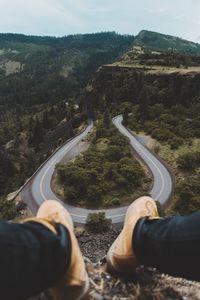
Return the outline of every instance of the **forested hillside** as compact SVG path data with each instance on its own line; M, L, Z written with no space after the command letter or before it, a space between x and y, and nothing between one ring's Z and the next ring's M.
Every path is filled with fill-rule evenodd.
M152 50L160 50L164 51L169 50L175 50L179 52L195 54L199 54L200 52L200 44L196 43L183 39L182 38L173 36L145 30L142 30L135 38L134 45L137 45L142 46L148 48Z
M110 32L112 33L105 33L67 36L62 38L40 37L29 36L9 34L0 34L0 104L22 104L29 105L45 103L57 103L58 101L79 95L80 90L99 66L113 61L117 58L129 47L133 40L133 36L123 36Z
M111 65L103 66L96 74L95 78L87 87L85 91L85 98L88 107L93 107L92 112L94 116L108 108L114 115L118 113L123 113L125 125L135 132L145 134L152 139L154 146L152 150L162 157L171 167L176 177L176 187L174 201L170 211L184 214L200 209L199 184L199 156L200 134L200 120L199 116L200 102L200 55L184 53L173 50L154 51L149 48L133 45L119 60Z
M28 36L16 34L0 34L0 196L3 196L17 188L25 181L53 150L65 140L75 134L75 130L88 119L81 104L82 89L93 76L98 67L106 63L110 63L117 59L133 42L133 36L124 36L111 32L94 34L74 35L59 38Z
M17 188L25 181L53 150L65 140L75 134L86 121L88 116L96 118L107 110L112 115L123 112L129 127L133 130L139 131L144 130L158 141L161 147L164 142L170 150L198 144L199 134L199 116L200 90L199 86L200 74L200 64L199 45L174 37L146 31L142 31L136 38L126 35L121 35L111 32L104 33L66 36L62 38L42 37L8 34L0 34L0 182L0 196L4 197L9 192ZM174 157L177 172L184 178L184 171ZM133 112L132 118L128 118L128 112Z

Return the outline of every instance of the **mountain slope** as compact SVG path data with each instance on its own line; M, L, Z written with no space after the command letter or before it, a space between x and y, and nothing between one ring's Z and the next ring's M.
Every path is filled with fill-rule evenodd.
M28 105L45 103L49 102L54 103L60 100L71 97L76 97L82 87L97 69L101 64L111 63L123 53L130 45L133 42L134 36L125 36L119 35L113 32L106 32L104 33L66 36L62 38L29 36L13 34L0 34L0 104L11 103L22 103Z
M180 52L191 53L195 53L199 54L200 52L200 44L195 43L178 37L173 36L145 30L143 30L135 37L134 44L135 45L144 46L153 50L169 50L171 49L176 50Z

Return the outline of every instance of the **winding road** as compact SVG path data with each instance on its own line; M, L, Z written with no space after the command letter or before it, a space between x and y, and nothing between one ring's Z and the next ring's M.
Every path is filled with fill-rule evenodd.
M39 169L25 186L22 190L20 194L23 200L29 207L34 214L35 214L38 208L42 203L44 201L48 199L54 199L60 202L62 202L54 192L53 192L51 183L56 164L63 160L66 155L72 152L74 156L78 153L77 148L81 140L85 138L87 134L91 131L93 125L91 122L81 134L69 141L50 157ZM150 193L154 199L160 201L161 204L165 204L169 200L173 187L173 182L170 174L166 167L145 147L138 141L136 137L127 130L122 124L122 115L113 118L113 123L121 133L129 139L131 145L135 150L151 171L153 175L154 181L152 189ZM111 218L113 223L119 223L123 222L127 208L127 206L118 208L99 210L93 210L76 207L66 204L64 204L70 213L75 223L85 224L88 214L92 212L105 212L107 218Z

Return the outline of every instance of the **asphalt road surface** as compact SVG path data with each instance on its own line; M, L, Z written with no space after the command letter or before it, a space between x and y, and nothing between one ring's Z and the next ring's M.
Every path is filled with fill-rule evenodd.
M44 200L51 199L61 201L55 193L53 192L51 183L56 164L63 160L63 159L69 151L79 153L77 148L80 141L91 131L93 124L87 126L84 132L67 143L52 156L40 169L33 177L31 181L25 186L21 193L22 198L27 204L34 214L35 214L38 208ZM139 142L122 124L122 115L113 118L113 123L123 135L127 136L130 140L131 145L145 162L152 172L154 179L154 183L151 192L152 197L156 200L158 200L163 204L169 199L173 186L171 177L168 171L162 163ZM127 207L123 207L101 210L93 210L76 207L66 204L64 204L70 213L74 222L76 223L85 224L88 214L92 212L105 212L107 218L111 218L113 223L119 223L123 222Z
M122 117L121 115L116 117L113 120L114 125L115 125L121 133L129 139L131 145L146 164L151 171L152 172L154 181L152 189L150 193L152 197L154 200L158 200L161 204L165 204L165 203L169 198L171 194L173 188L173 184L171 176L169 172L165 166L145 147L138 141L136 137L127 130L122 124Z

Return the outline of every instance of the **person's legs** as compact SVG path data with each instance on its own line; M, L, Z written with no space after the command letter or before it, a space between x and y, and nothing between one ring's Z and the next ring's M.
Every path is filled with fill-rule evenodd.
M158 220L149 221L148 218L139 220L133 232L133 250L139 262L146 265L155 267L161 271L175 276L179 276L195 280L200 280L200 211L187 216L182 216L168 217Z
M108 251L107 260L107 267L108 271L114 274L125 277L131 277L134 273L134 269L138 264L142 264L156 268L161 271L176 276L186 277L187 279L200 280L200 211L187 216L177 216L173 217L159 218L158 215L155 202L150 197L141 197L133 202L128 208L123 229Z
M0 294L3 299L23 299L28 296L33 295L54 284L63 276L69 266L71 252L70 251L70 240L68 231L63 225L59 224L57 226L57 230L58 234L56 235L43 225L37 223L13 224L2 222L0 224Z
M121 232L110 248L107 255L107 271L115 275L125 277L132 278L135 272L135 268L139 262L133 250L132 241L133 232L138 220L144 217L148 216L154 219L159 218L155 201L149 197L144 196L138 199L133 202L129 207L126 213L126 215L123 228Z
M70 237L71 245L71 252L70 263L66 273L50 290L52 295L55 300L64 300L68 299L72 300L76 299L80 300L86 297L89 287L89 281L88 276L82 254L75 236L73 223L71 217L65 208L60 204L56 201L50 200L44 202L39 209L37 216L34 220L36 222L42 223L46 226L52 226L52 224L59 223L63 225L68 229Z
M77 295L80 297L85 294L88 285L88 281L82 256L73 231L73 225L70 217L66 210L58 203L54 201L46 201L39 210L37 217L29 220L22 224L12 224L4 222L0 222L0 294L3 300L21 300L40 292L44 289L54 286L51 291L55 299L61 300L68 295L70 299L76 299ZM74 295L74 287L77 287L76 291L76 295Z

